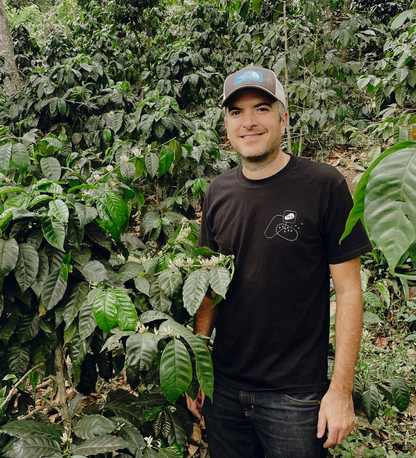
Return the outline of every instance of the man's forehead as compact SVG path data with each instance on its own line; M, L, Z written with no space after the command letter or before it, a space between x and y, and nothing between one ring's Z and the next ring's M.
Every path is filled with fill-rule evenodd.
M254 88L242 88L230 97L230 98L227 102L226 108L228 109L235 106L238 106L239 102L248 101L252 100L256 104L262 103L266 103L270 105L277 104L278 101L273 97L264 91Z

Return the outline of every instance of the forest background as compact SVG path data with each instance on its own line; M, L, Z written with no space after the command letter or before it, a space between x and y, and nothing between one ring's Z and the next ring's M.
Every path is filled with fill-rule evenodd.
M45 1L0 0L0 369L1 457L145 457L206 456L200 430L184 407L183 392L194 396L200 386L212 396L212 364L204 342L192 334L192 318L202 298L214 291L218 301L225 296L233 273L233 259L196 247L198 224L204 194L211 179L239 163L226 139L220 102L224 76L251 63L273 69L284 84L289 104L290 125L283 146L284 150L338 167L355 189L355 205L347 229L361 217L376 248L363 258L362 282L365 305L363 338L355 382L354 401L358 417L355 430L344 444L329 450L329 456L400 457L416 455L415 350L416 332L416 229L416 9L413 1L348 0L246 1L70 0L57 4ZM336 342L331 331L329 360L332 364ZM333 326L337 300L334 295L331 304Z

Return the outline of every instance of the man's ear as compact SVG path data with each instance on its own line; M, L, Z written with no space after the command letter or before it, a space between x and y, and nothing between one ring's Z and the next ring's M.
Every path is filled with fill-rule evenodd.
M283 116L282 116L280 120L281 126L281 134L283 135L285 132L286 127L288 120L288 114L286 111Z
M228 134L228 127L227 120L228 119L224 118L224 124L227 131Z

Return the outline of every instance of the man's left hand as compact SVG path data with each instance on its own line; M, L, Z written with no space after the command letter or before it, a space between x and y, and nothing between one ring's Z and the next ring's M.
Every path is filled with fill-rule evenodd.
M341 444L348 436L352 430L354 425L355 419L352 396L351 393L347 394L342 392L338 392L330 388L322 399L319 413L317 437L322 438L327 430L328 430L326 442L324 444L324 448L332 447L337 444Z

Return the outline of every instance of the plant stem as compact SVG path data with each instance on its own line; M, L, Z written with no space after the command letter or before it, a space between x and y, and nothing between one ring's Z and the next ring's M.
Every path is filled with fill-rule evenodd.
M68 413L68 407L66 401L67 394L66 392L64 372L64 363L65 365L64 354L62 344L58 334L58 344L55 350L55 357L54 359L56 375L55 378L58 389L59 401L61 408L61 416L64 423L68 421L69 418Z

